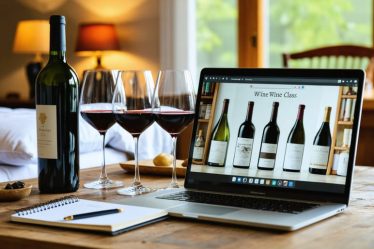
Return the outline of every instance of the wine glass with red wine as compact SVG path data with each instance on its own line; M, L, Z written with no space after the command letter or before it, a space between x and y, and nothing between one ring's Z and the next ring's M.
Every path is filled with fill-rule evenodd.
M138 141L140 136L154 121L151 102L154 90L154 82L150 71L144 70L146 71L120 71L117 80L116 89L113 98L113 111L116 122L133 136L135 148L134 154L135 160L135 173L133 182L131 186L117 191L117 194L135 196L151 192L155 190L145 186L141 183L138 162Z
M110 180L107 175L106 171L105 156L105 136L108 129L115 124L115 120L112 108L112 100L116 82L116 78L119 72L118 70L106 70L89 70L84 72L84 77L80 100L80 112L83 119L99 132L103 139L102 147L103 155L103 162L100 176L98 180L91 182L85 183L83 187L94 189L109 189L123 186L123 182Z
M172 180L168 188L179 188L176 175L176 149L177 137L194 119L196 95L193 86L192 77L190 72L185 70L161 70L158 75L153 102L153 110L156 122L171 135L173 146L173 161Z

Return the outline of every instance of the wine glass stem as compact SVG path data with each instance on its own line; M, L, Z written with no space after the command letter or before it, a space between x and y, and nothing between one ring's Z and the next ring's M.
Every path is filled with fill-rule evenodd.
M135 160L135 173L134 177L133 186L136 186L141 185L140 178L139 168L138 161L138 137L134 137L133 139L134 139L135 150L134 154Z
M172 175L172 179L171 184L172 186L176 186L178 185L177 181L176 168L176 153L177 137L175 136L172 137L172 141L173 151L172 150L173 158L173 162Z
M106 171L105 154L105 132L102 136L103 138L102 149L103 157L103 161L102 168L100 176L99 181L107 181L108 179Z

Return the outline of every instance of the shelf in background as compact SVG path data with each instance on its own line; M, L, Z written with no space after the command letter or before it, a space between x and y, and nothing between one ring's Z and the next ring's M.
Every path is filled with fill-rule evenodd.
M349 148L345 147L340 147L336 146L334 149L336 151L342 151L349 150Z
M338 121L338 125L351 125L352 127L353 123L352 121L351 121Z
M201 99L213 99L213 96L201 96Z
M204 123L208 123L209 121L209 119L198 119L198 122Z
M357 97L357 95L342 95L342 98L345 99L356 99Z

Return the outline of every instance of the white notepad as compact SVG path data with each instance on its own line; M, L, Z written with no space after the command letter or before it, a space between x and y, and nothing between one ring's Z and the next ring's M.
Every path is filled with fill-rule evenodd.
M167 218L167 211L160 209L149 208L117 204L95 201L79 199L73 196L66 197L23 209L17 210L11 217L11 221L18 222L35 224L68 228L88 230L102 232L110 233L114 235L126 231ZM123 209L123 212L89 218L67 221L63 218L72 215L73 215L117 208Z

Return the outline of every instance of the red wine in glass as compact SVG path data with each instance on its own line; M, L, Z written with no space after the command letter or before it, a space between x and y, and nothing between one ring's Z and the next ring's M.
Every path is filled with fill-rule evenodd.
M109 128L115 124L115 119L112 110L85 110L80 112L84 120L87 122L94 128L102 135L104 135Z
M121 127L132 135L134 142L134 179L131 186L118 190L117 193L121 195L134 196L145 194L156 190L145 186L141 183L140 176L138 154L138 143L139 137L154 121L152 106L152 97L154 93L154 84L152 74L149 70L127 70L125 71L121 71L117 79L117 83L112 102L112 107L116 121Z
M162 111L158 113L155 113L155 119L160 126L165 130L172 136L176 136L186 128L193 120L195 115L193 111Z
M116 83L116 79L120 71L117 70L96 69L98 70L88 70L84 72L83 83L80 98L80 112L83 119L91 126L99 132L102 138L102 145L103 161L99 180L84 183L84 187L92 189L109 189L123 186L123 182L109 179L106 172L105 155L105 136L108 129L115 124L112 102Z
M186 70L160 70L157 79L155 93L153 96L152 107L155 115L155 119L159 125L171 135L172 139L172 145L173 149L172 152L173 158L172 179L168 188L179 188L176 173L176 156L177 136L193 121L195 110L195 100L196 98L192 80L192 76L190 72Z
M115 112L115 119L119 125L134 136L138 136L154 122L152 111L142 110L129 110L125 111L120 111Z

